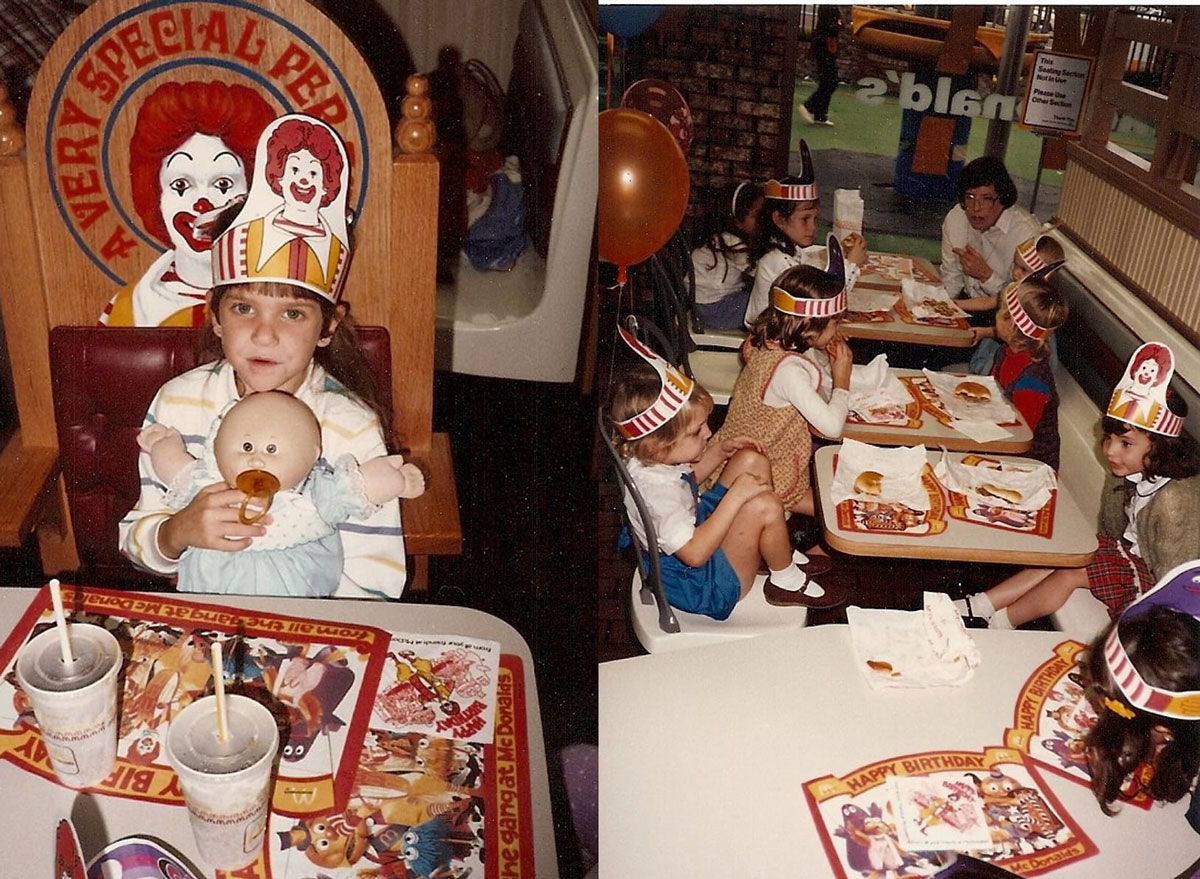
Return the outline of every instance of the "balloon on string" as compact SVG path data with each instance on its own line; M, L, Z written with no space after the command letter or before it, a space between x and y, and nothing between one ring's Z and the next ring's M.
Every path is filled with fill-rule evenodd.
M621 108L599 113L598 250L600 258L617 265L622 279L625 267L645 260L661 248L677 229L686 209L689 191L688 167L679 144L663 124L642 111Z
M610 33L619 38L623 43L629 39L639 35L652 25L661 15L662 7L658 5L600 5L598 11L598 22L600 31Z
M646 112L665 125L679 143L685 155L689 152L693 137L694 129L692 115L688 106L681 93L667 82L655 79L642 79L632 84L626 91L621 100L621 106Z

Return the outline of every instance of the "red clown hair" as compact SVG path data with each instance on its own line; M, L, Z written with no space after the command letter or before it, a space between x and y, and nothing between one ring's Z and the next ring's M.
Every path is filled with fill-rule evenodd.
M1154 360L1159 367L1158 374L1154 383L1156 385L1161 384L1165 378L1168 370L1172 365L1172 359L1170 351L1162 345L1148 344L1140 353L1134 361L1130 363L1128 371L1129 377L1133 378L1140 367L1147 360Z
M161 188L159 177L162 162L195 133L218 137L244 163L247 185L252 179L256 145L262 132L278 115L259 93L245 86L214 81L208 82L164 82L148 96L139 109L130 145L131 188L134 206L147 233L169 247L171 243L160 208Z
M322 165L325 191L320 204L323 208L329 204L339 195L341 183L340 177L343 166L342 157L335 139L324 127L295 119L282 123L272 134L267 142L265 176L272 190L278 194L282 194L280 182L288 156L302 149L308 150Z

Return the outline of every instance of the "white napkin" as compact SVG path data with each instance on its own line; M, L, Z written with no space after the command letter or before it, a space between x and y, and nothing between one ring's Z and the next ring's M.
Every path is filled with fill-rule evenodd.
M935 390L942 406L953 419L976 422L989 422L994 425L1016 421L1017 417L1015 410L1008 402L1000 386L992 376L960 375L931 371L926 369L922 371ZM972 381L984 386L990 393L990 399L985 402L971 402L956 396L955 390L962 381Z
M845 438L839 453L836 471L831 486L831 495L835 505L848 498L879 503L898 502L914 510L928 511L931 506L928 494L922 484L921 478L927 459L925 446L888 448L883 448ZM860 474L869 470L882 475L880 495L871 495L855 492L854 484Z
M863 222L864 202L858 189L835 189L834 194L832 217L832 228L839 241L852 233L863 234Z
M964 318L967 314L956 305L942 286L926 284L914 280L906 279L901 281L901 294L910 313L917 319L936 318Z
M897 300L895 293L863 291L856 288L847 293L847 307L848 311L865 313L890 311Z
M997 506L1026 511L1038 511L1050 500L1051 492L1056 488L1057 480L1054 470L1044 463L1037 463L1030 466L1019 466L1003 463L996 465L981 464L970 466L953 459L943 449L943 454L933 470L938 481L949 490L966 495L971 505ZM1016 500L1002 497L995 493L989 493L985 487L1016 491L1020 499Z
M849 409L868 423L893 423L904 415L904 410L913 399L897 376L889 369L886 353L880 353L867 365L853 365L849 391Z
M852 644L858 666L872 688L901 687L957 686L969 680L980 663L980 654L948 596L943 593L924 592L924 610L911 612L863 608L851 606L846 609Z
M949 426L976 442L984 443L1007 438L1013 435L1009 430L992 422L978 421L972 421L952 418Z
M869 254L867 271L889 280L900 281L914 278L913 262L911 258L890 254Z

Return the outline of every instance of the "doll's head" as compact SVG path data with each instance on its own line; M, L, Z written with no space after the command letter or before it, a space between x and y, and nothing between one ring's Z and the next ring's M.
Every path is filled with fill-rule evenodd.
M279 390L248 394L225 413L214 439L213 450L220 473L227 483L263 503L263 513L277 490L297 488L314 466L321 454L321 432L316 417L307 405L290 394Z
M1031 277L1019 283L1010 285L999 298L996 320L996 334L1012 351L1027 351L1034 360L1044 360L1050 353L1049 341L1053 333L1066 322L1069 312L1066 300L1062 293L1043 279Z

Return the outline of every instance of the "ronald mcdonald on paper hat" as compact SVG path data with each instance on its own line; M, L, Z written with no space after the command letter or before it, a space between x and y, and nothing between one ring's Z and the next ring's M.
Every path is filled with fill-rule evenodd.
M1174 372L1174 359L1172 350L1163 343L1147 342L1135 350L1122 377L1115 387L1108 406L1107 415L1145 430L1172 437L1178 437L1182 430L1182 419L1170 411L1167 404L1167 390Z
M344 143L334 130L316 118L292 113L277 119L263 131L257 146L253 181L241 210L228 229L218 237L212 249L214 287L252 281L274 281L302 287L333 303L340 298L351 253L346 223L349 182L349 164Z

